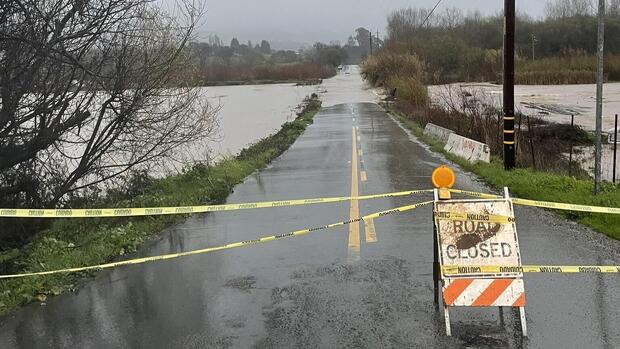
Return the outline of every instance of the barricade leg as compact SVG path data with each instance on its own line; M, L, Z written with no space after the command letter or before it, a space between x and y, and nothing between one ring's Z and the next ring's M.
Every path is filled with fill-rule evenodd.
M526 322L525 307L519 307L520 316L520 320L522 329L522 333L524 337L527 337L527 327Z
M504 308L500 306L499 309L499 318L500 326L502 326L502 328L505 324L504 312Z
M451 327L449 313L449 308L448 306L444 306L444 314L446 331L446 335L450 337L451 335Z
M440 280L440 276L438 250L438 245L436 233L433 234L434 245L433 272L433 279L434 297L434 301L435 309L437 310L439 309L440 295L439 288Z
M435 309L439 311L440 296L439 289L439 285L441 278L439 258L439 244L438 239L437 228L435 222L435 208L433 208L433 215L432 219L433 225L433 281L434 297L434 301ZM438 191L436 188L434 191L434 199L436 203L439 199Z

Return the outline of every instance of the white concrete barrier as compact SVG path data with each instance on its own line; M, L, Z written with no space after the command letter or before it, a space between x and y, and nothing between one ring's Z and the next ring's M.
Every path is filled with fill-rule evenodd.
M475 141L461 136L454 133L449 135L448 141L444 149L449 152L466 159L471 162L482 161L488 163L490 162L490 149L486 144Z
M575 147L575 149L573 161L590 175L594 178L595 156L595 151L593 146L586 147L582 146L580 147ZM609 182L613 181L613 163L614 165L613 156L613 144L603 144L601 160L602 179ZM618 151L616 165L616 181L620 180L620 148ZM564 156L568 159L568 155ZM620 138L619 140L619 146L620 144Z
M620 142L620 129L618 132L617 136L614 135L615 130L614 129L610 129L606 132L608 136L608 142L609 144L613 144L615 140L615 138L616 136L619 144Z
M425 135L430 136L439 140L443 143L447 143L450 135L454 132L453 131L443 127L435 125L431 123L427 123L424 132Z

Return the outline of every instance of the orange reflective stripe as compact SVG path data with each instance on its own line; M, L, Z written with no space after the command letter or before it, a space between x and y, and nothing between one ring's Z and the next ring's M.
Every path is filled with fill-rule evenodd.
M452 305L454 302L463 292L474 280L472 279L457 279L452 281L449 286L445 289L443 293L444 303L447 305Z
M513 279L495 279L487 288L472 304L472 306L491 306L513 282Z
M514 307L524 307L526 302L525 301L525 293L522 293L519 297L513 304Z

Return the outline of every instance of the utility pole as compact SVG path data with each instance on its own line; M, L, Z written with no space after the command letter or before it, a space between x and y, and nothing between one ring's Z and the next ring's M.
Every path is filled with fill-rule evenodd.
M373 42L372 33L373 32L369 31L370 47L370 56L374 55L373 54Z
M503 75L503 110L504 114L503 118L504 130L503 145L504 143L504 166L505 170L512 170L515 166L515 132L514 83L515 71L514 73L515 57L515 25L516 9L515 0L504 0L504 7L505 22L504 33L504 61L503 66L504 70Z
M535 58L535 46L537 42L537 39L535 35L533 33L531 37L532 45L532 59L534 62Z
M604 34L605 12L605 4L606 0L599 0L598 19L598 33L597 56L597 80L596 103L596 123L595 146L595 174L594 193L597 194L601 191L602 169L602 126L603 90L604 68Z

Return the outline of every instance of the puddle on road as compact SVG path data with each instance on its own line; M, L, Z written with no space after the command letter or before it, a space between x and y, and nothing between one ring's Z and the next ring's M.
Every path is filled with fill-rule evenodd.
M379 260L366 260L356 264L333 264L313 269L298 270L291 275L292 284L272 289L272 307L265 311L266 337L255 346L259 348L318 347L347 347L366 348L389 347L422 347L437 348L452 347L475 348L517 348L521 346L504 327L495 322L453 323L454 338L446 337L442 315L435 312L432 302L432 286L428 276L415 276L410 272L416 268L403 259L388 258ZM511 322L507 321L506 326L510 326Z
M224 285L224 287L236 289L241 290L246 292L250 292L251 289L255 289L256 280L254 276L243 276L245 277L240 277L228 280Z

